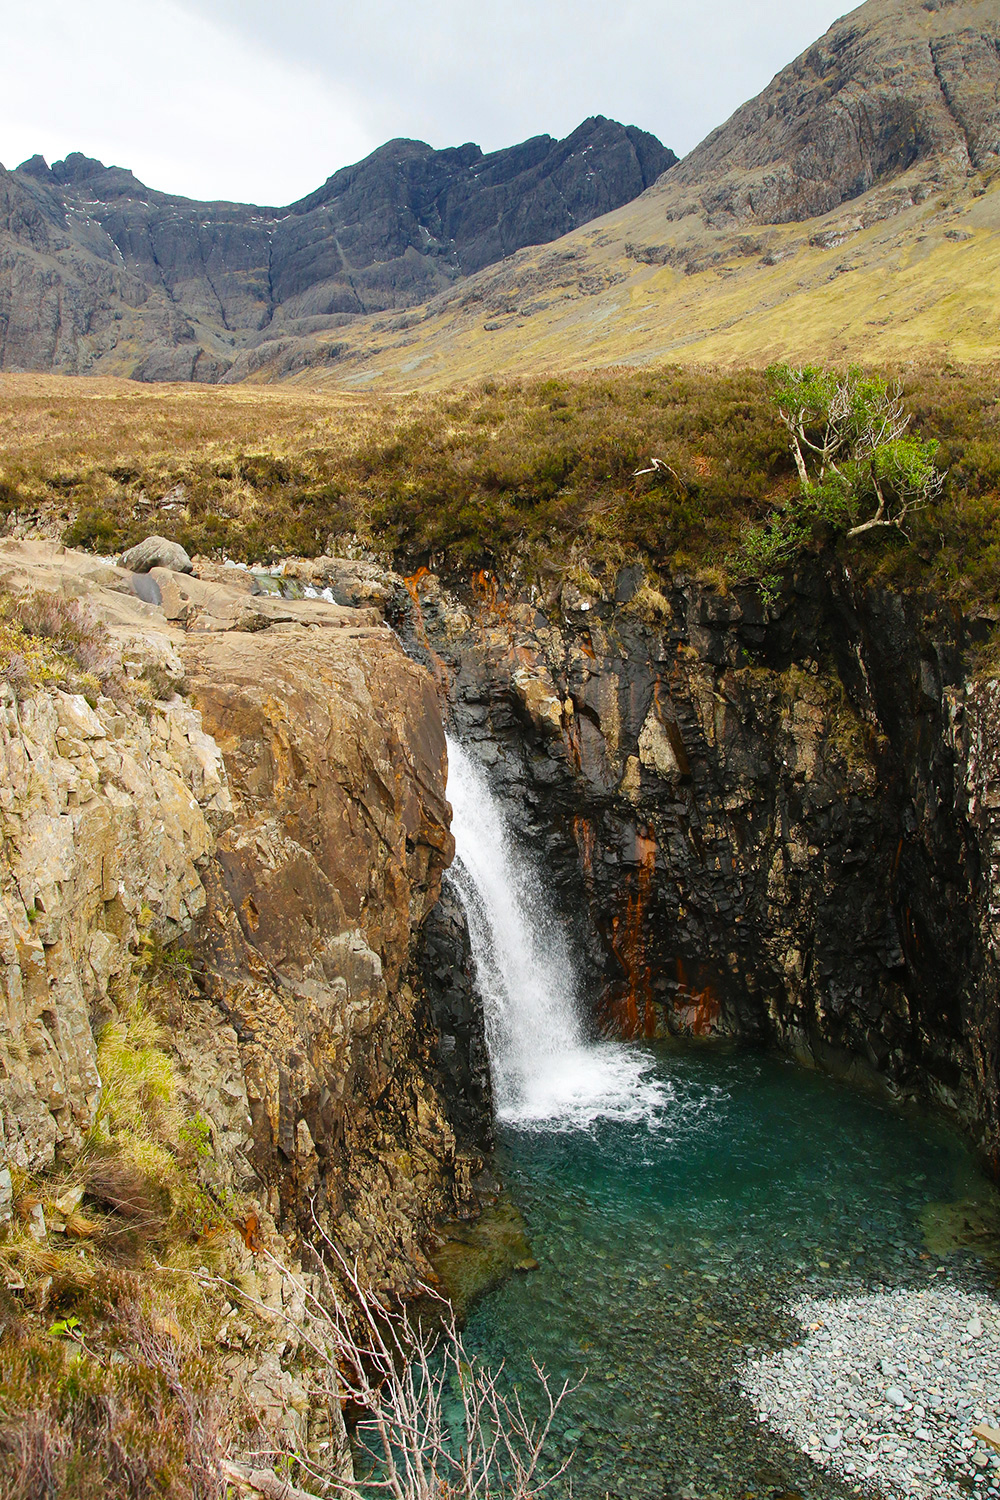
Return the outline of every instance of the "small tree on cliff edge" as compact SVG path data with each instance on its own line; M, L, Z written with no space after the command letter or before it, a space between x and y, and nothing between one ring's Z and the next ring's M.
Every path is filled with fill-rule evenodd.
M760 524L746 527L743 534L740 561L745 572L756 578L765 602L773 602L780 586L780 573L809 541L818 521L849 540L880 528L894 528L906 534L907 517L939 495L945 477L935 466L937 443L921 441L907 431L911 418L904 410L901 386L853 367L844 376L811 365L797 369L782 363L767 370L769 390L788 433L799 480L799 492Z

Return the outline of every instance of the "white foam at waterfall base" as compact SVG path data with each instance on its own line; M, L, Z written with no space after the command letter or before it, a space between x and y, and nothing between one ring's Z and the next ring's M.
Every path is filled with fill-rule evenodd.
M458 742L448 737L448 796L452 805L457 857L451 873L466 911L484 1013L497 1113L500 1120L521 1126L566 1129L585 1127L604 1117L657 1123L668 1100L668 1084L652 1077L653 1060L639 1049L624 1043L587 1041L580 1017L577 970L566 933L558 921L546 889L543 866L516 839L479 763Z

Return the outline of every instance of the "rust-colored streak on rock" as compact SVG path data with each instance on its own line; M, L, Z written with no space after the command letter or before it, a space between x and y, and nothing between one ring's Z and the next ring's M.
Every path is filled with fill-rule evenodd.
M707 1037L715 1031L721 1011L721 1002L709 980L702 979L697 969L689 977L683 961L678 958L676 962L678 987L674 1002L674 1017L680 1031L694 1037Z
M471 585L473 596L476 602L476 628L485 635L495 631L506 638L508 650L513 649L518 629L513 612L514 599L502 589L495 576L488 570L481 570L473 574Z
M588 819L578 815L574 817L572 826L574 839L579 852L581 868L583 873L585 883L589 890L593 882L593 862L595 835L593 825Z
M512 601L511 597L501 589L495 576L488 570L480 570L473 574L471 583L472 591L478 607L479 625L485 625L490 618L504 622L509 622L511 617Z
M605 1008L607 1022L617 1035L629 1040L642 1036L651 1037L656 1034L656 1009L652 996L652 974L646 951L644 922L655 871L657 843L650 829L636 833L636 874L629 880L623 910L612 919L613 948L627 975L624 992L612 998Z
M506 604L502 601L496 580L488 570L479 570L473 574L471 582L472 591L482 611L497 614L506 608Z
M414 607L414 632L419 643L427 654L435 680L445 691L449 687L451 674L444 661L431 645L426 626L420 594L420 585L423 580L431 576L427 566L421 566L414 574L404 577L404 583Z

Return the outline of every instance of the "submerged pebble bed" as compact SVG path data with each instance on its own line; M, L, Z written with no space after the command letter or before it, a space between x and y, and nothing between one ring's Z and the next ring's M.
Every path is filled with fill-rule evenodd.
M850 1482L910 1500L965 1500L971 1490L987 1496L1000 1493L1000 1456L971 1433L976 1424L1000 1425L1000 1304L947 1284L920 1290L887 1290L829 1300L803 1299L789 1309L808 1332L801 1343L751 1361L739 1373L739 1383L763 1422L796 1444L811 1460Z

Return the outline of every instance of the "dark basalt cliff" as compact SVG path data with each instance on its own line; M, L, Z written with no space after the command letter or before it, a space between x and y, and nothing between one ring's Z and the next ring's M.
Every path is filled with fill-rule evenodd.
M257 345L302 339L365 313L409 307L521 247L547 242L637 196L677 159L654 136L594 116L561 142L544 135L487 156L474 144L438 151L418 141L392 140L363 161L336 173L316 192L286 208L188 200L149 189L129 171L75 153L50 167L37 155L13 172L0 170L0 369L133 373L139 378L211 381L253 373Z
M794 1056L865 1082L880 1079L899 1095L933 1096L970 1125L996 1168L1000 1160L997 967L995 959L998 772L1000 740L996 684L971 680L965 663L971 628L948 608L857 584L833 566L803 576L778 610L766 616L752 592L726 596L679 576L667 596L650 590L633 569L619 575L615 598L586 597L570 584L543 609L479 586L460 609L432 580L423 580L416 632L450 682L453 725L483 759L516 824L542 855L590 966L597 1024L617 1035L722 1034L777 1044Z

